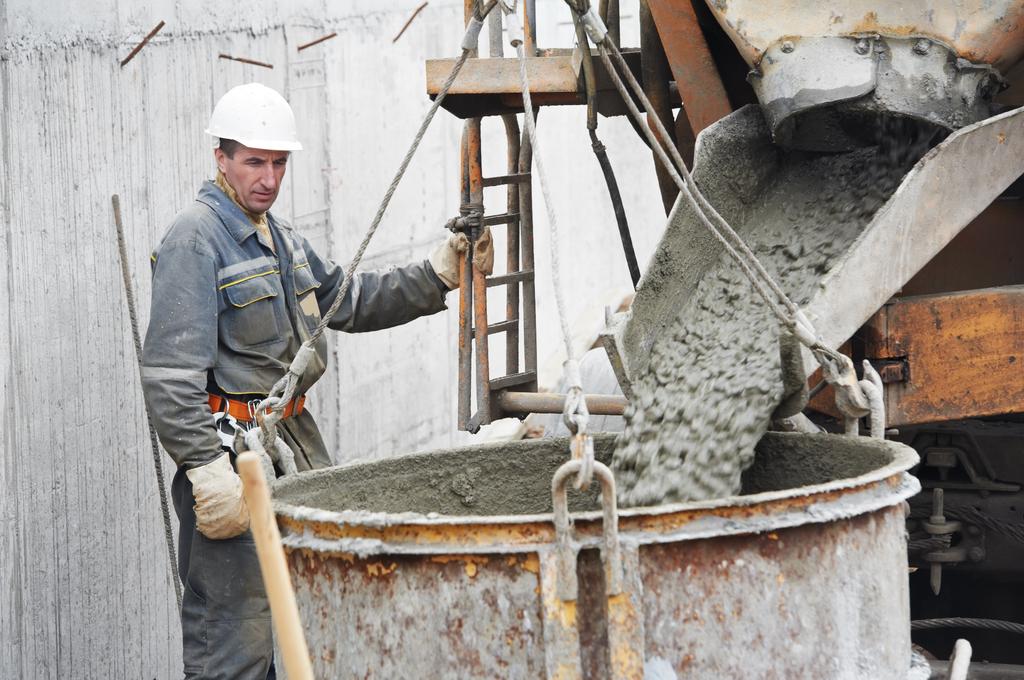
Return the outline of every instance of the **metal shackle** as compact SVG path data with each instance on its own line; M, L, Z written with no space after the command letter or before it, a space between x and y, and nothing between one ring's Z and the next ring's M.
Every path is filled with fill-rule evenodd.
M558 595L563 600L576 600L578 592L576 566L578 546L574 544L568 507L567 486L570 478L580 473L584 465L583 460L569 460L557 469L552 479L552 495L554 520L559 568ZM604 568L606 594L610 597L622 593L622 574L621 553L619 541L616 493L614 477L610 469L601 462L593 461L593 471L601 484L601 501L603 517L602 538L600 552Z

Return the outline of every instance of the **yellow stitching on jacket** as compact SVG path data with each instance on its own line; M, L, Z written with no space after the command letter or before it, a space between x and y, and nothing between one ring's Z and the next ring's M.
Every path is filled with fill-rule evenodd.
M248 301L243 304L237 304L232 301L231 304L235 307L240 309L250 305L258 301L274 297L277 295L275 293L271 293L271 294Z
M227 288L252 279L266 276L272 274L278 274L281 272L277 269L273 269L268 271L250 275L234 281L220 285L217 290L223 290Z

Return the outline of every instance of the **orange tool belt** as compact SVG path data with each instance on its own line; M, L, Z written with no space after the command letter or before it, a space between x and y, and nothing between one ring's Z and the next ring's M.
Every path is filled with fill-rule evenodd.
M248 401L235 400L217 395L209 394L208 401L212 412L217 413L223 412L242 422L249 422L254 419L255 409L258 404L258 400ZM303 411L305 396L288 402L281 417L286 418L297 415ZM271 409L267 408L264 413L270 413Z

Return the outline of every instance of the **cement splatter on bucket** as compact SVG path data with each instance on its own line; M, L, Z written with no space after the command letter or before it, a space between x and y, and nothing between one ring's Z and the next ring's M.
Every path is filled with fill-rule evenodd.
M565 439L538 440L460 448L306 473L279 481L274 488L275 506L317 677L393 678L398 677L607 678L614 669L644 663L661 677L711 677L907 679L911 664L903 500L919 491L919 483L905 472L919 460L913 450L894 442L826 435L768 433L758 445L753 465L744 473L742 495L712 501L623 509L619 513L619 542L623 566L620 592L608 593L598 549L603 543L598 491L568 494L574 519L572 540L559 548L552 523L551 478L569 450ZM609 461L615 439L603 436L597 440L597 458Z

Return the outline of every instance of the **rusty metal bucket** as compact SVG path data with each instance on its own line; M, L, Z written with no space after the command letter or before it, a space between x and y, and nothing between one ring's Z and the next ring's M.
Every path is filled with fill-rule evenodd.
M911 667L904 503L920 486L906 471L918 461L914 451L898 443L841 436L769 433L758 446L755 464L745 473L743 495L716 501L619 510L620 579L609 589L598 553L605 550L598 491L568 493L574 521L571 535L558 544L552 522L551 479L569 450L565 439L537 440L462 448L306 473L277 482L274 489L276 511L317 677L500 677L505 678L710 677L905 679ZM597 439L597 458L608 460L615 439Z

